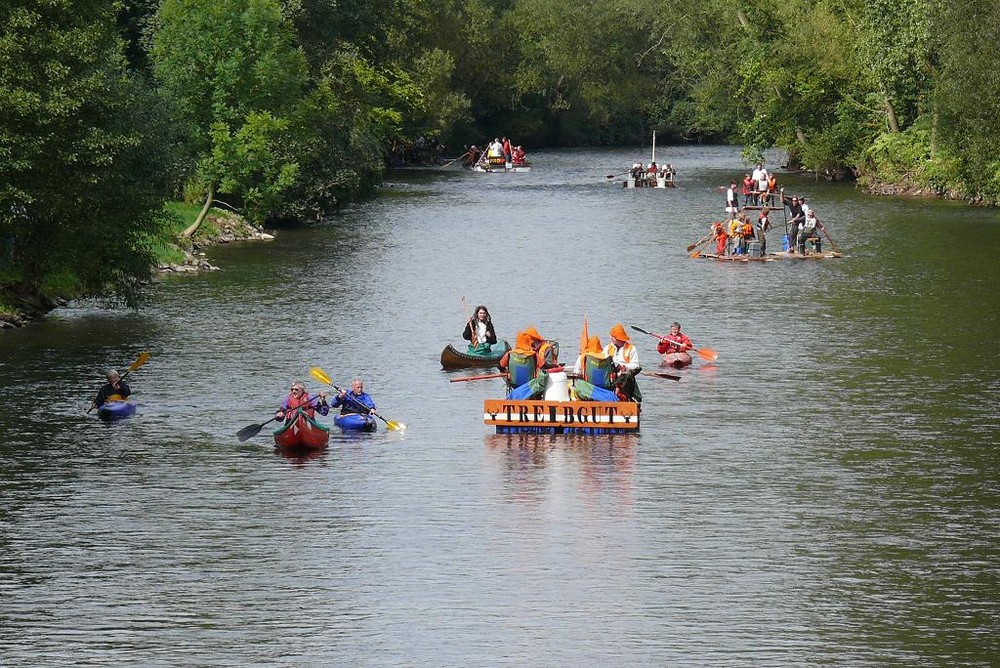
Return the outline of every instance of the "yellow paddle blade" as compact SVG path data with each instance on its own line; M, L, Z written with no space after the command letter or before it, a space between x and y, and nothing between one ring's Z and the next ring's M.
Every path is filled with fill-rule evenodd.
M407 429L405 424L392 421L386 421L387 429L393 431L401 431Z
M309 372L312 377L318 381L324 384L332 386L332 379L319 367L312 367Z
M149 360L150 354L144 351L139 356L135 362L128 368L128 371L133 371L141 367Z

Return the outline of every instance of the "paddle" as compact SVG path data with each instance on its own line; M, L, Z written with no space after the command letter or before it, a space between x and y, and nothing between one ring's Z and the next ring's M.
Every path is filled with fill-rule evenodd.
M714 231L709 231L709 233L704 236L698 241L691 245L687 246L686 251L690 253L692 251L697 247L700 246L711 239L714 235Z
M664 372L648 371L644 371L639 374L642 375L668 379L676 381L680 381L682 377Z
M150 356L149 352L143 351L134 362L130 365L127 370L120 375L120 380L124 380L131 372L140 368L147 362ZM87 415L98 406L92 405L87 411Z
M466 157L469 153L469 151L466 151L466 152L442 165L441 164L441 169L443 169L449 166L459 159Z
M499 378L507 376L505 373L492 373L490 374L478 375L472 376L462 377L450 379L449 382L460 382L477 380L484 379Z
M605 179L612 179L623 175L628 174L632 171L630 170L625 171L627 172L623 172L618 174L614 174L606 175Z
M259 434L263 427L272 422L282 419L276 416L260 424L251 424L239 430L236 435L239 441L243 442ZM308 405L320 397L311 397ZM300 406L295 409L295 411L299 411L306 406ZM287 413L283 416L287 418Z
M358 406L364 409L366 412L376 416L386 424L389 431L398 431L405 430L406 426L405 424L387 420L374 410L360 403L339 387L333 384L331 379L320 367L312 367L309 374L318 381L336 389L338 392L342 392Z
M828 233L826 229L823 224L817 221L817 225L830 242L831 246L835 252L840 253L839 249L833 240Z
M716 351L710 348L697 348L699 349L694 349L697 355L702 359L708 361L717 361L718 355ZM648 331L634 325L630 327L635 330L649 335L662 340L669 340L666 336Z

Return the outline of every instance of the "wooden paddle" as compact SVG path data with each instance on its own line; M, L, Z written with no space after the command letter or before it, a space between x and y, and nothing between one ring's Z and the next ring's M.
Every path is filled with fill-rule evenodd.
M714 235L714 231L709 231L709 233L704 236L698 241L691 245L687 246L686 251L690 253L692 251L697 247L700 246L711 239Z
M239 430L236 435L239 441L243 442L259 434L263 427L272 422L282 419L276 416L268 420L264 423L258 424L251 424ZM321 397L317 396L311 398L307 406L300 406L293 410L297 412L308 406L311 406L313 402ZM284 417L289 416L286 412Z
M835 252L840 253L839 249L833 240L828 233L826 229L821 222L817 221L817 225L830 242L831 246Z
M681 376L670 374L665 372L651 371L644 371L639 375L650 376L668 379L676 381L681 381Z
M716 351L710 348L695 348L694 350L701 359L708 361L717 361L718 355ZM649 335L662 340L669 340L666 336L648 331L634 325L630 327L635 330Z
M449 382L462 382L484 379L499 378L507 376L505 373L491 373L489 374L479 375L455 378L449 380Z
M449 166L456 161L467 156L469 153L469 151L466 152L455 158L440 166L440 168L443 169Z
M143 351L133 363L119 376L120 380L124 380L131 372L140 368L147 362L150 356L149 352ZM87 414L91 413L98 406L93 405L87 410Z
M338 392L342 392L357 405L364 409L368 413L374 415L385 423L389 431L401 431L407 429L405 424L387 420L374 410L364 405L350 397L350 394L333 384L331 379L320 367L312 367L309 374L318 381L336 389Z
M618 174L614 174L606 175L605 179L612 179L623 175L628 174L632 171L630 170L626 170L628 171Z

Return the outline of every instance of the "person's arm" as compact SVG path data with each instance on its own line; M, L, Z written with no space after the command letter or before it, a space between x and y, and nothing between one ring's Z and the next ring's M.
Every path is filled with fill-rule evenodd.
M657 345L657 352L661 354L667 353L670 347L670 342L666 339L660 339Z
M462 335L463 339L471 341L472 335L472 317L467 322Z
M318 396L318 400L315 404L316 411L325 416L328 415L330 407L325 392L321 392Z
M492 323L491 321L487 323L486 342L492 345L496 344L498 340Z
M132 394L131 390L128 384L123 381L119 381L119 389L118 393L122 398L126 398Z

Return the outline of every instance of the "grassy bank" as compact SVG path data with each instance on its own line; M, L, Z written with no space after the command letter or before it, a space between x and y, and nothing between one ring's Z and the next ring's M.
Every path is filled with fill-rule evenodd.
M268 238L235 213L216 208L211 209L192 239L181 239L180 234L195 221L201 209L201 205L181 202L170 202L165 205L166 222L160 234L147 240L152 256L151 273L180 270L197 271L206 267L206 263L194 255L198 249L239 240ZM0 329L23 325L72 299L101 296L83 293L75 276L64 273L49 275L42 284L30 289L24 288L21 273L15 266L0 263Z

